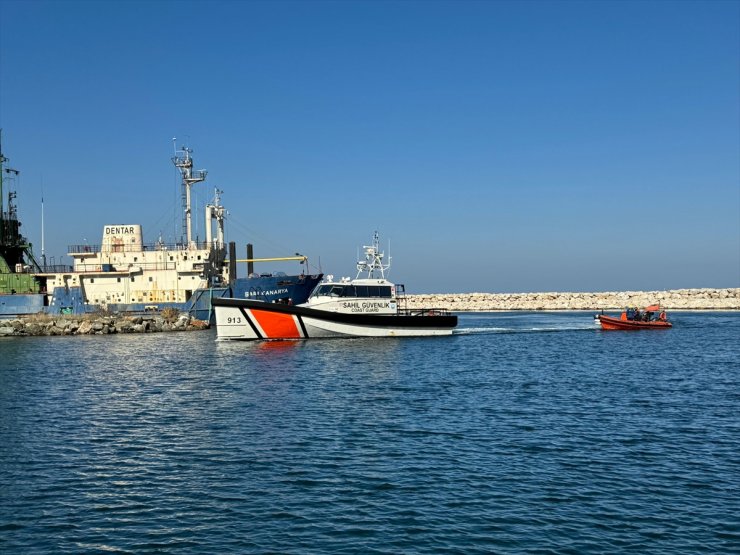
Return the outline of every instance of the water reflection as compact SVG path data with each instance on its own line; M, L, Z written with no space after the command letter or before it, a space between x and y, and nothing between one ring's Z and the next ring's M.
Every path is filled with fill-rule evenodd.
M542 527L588 541L573 548L585 552L595 545L645 545L644 529L633 525L650 519L667 533L649 538L653 554L720 552L736 521L738 480L736 345L740 316L721 315L722 326L714 326L711 315L678 315L682 325L664 334L611 334L564 329L562 333L466 334L442 338L317 340L282 342L215 342L215 332L105 337L20 338L0 345L0 551L70 553L107 549L128 552L290 552L294 551L355 552L358 545L384 552L440 551L440 545L470 548L470 552L506 552L526 544L536 551L557 551L562 537L541 534ZM577 327L581 315L513 315L460 317L463 328ZM609 511L592 510L608 498Z

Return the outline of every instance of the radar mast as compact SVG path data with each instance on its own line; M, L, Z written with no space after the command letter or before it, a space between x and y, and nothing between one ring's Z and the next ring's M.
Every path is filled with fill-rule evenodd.
M187 245L190 246L192 242L191 194L191 187L195 184L206 180L207 170L201 170L193 171L192 149L183 146L180 150L176 150L175 156L171 159L180 172L182 177L183 202L184 216L184 225L186 229L186 237Z
M379 233L375 230L373 238L373 244L369 246L363 246L365 256L365 260L358 261L357 266L358 273L355 279L358 279L363 272L367 273L366 278L371 279L377 277L375 272L379 273L380 279L385 279L385 272L390 269L390 257L387 265L382 262L385 255L379 249Z

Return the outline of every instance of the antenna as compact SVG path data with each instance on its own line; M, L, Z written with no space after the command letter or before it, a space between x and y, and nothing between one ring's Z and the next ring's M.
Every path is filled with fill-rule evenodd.
M41 181L41 258L44 271L46 271L45 241L44 222L44 208L43 185L43 175Z

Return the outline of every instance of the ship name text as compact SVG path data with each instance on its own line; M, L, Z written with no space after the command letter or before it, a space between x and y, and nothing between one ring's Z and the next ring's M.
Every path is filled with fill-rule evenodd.
M105 235L125 235L134 234L135 230L134 226L105 226L104 231Z
M263 296L267 296L285 294L289 293L287 288L282 288L281 289L258 291L251 291L245 293L245 298L258 298Z
M390 303L386 301L372 301L362 302L357 301L353 302L345 302L341 305L344 309L348 309L352 312L378 312L382 309L387 309L390 307Z

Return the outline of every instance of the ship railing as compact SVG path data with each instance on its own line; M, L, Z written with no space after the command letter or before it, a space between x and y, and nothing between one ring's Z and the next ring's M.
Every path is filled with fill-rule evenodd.
M406 316L450 316L451 312L446 308L425 308L417 309L399 308L397 312L399 315Z
M58 273L73 272L73 266L60 264L50 264L35 266L18 264L15 269L18 274Z
M73 265L55 264L48 264L46 265L41 265L40 267L41 273L68 273L74 271Z
M131 269L138 273L140 271L151 271L176 270L179 264L178 261L171 261L150 262L138 262L122 264L94 263L77 263L75 266L75 271L83 273L118 272L129 272ZM192 271L199 272L203 272L206 268L207 261L200 261L192 263Z
M111 245L106 248L106 252L114 253L119 252L159 251L177 251L200 250L207 250L219 245L215 242L193 242L189 244L156 242L140 246L135 244L131 244ZM96 254L104 251L102 245L82 244L68 246L68 254L86 254L84 253Z

